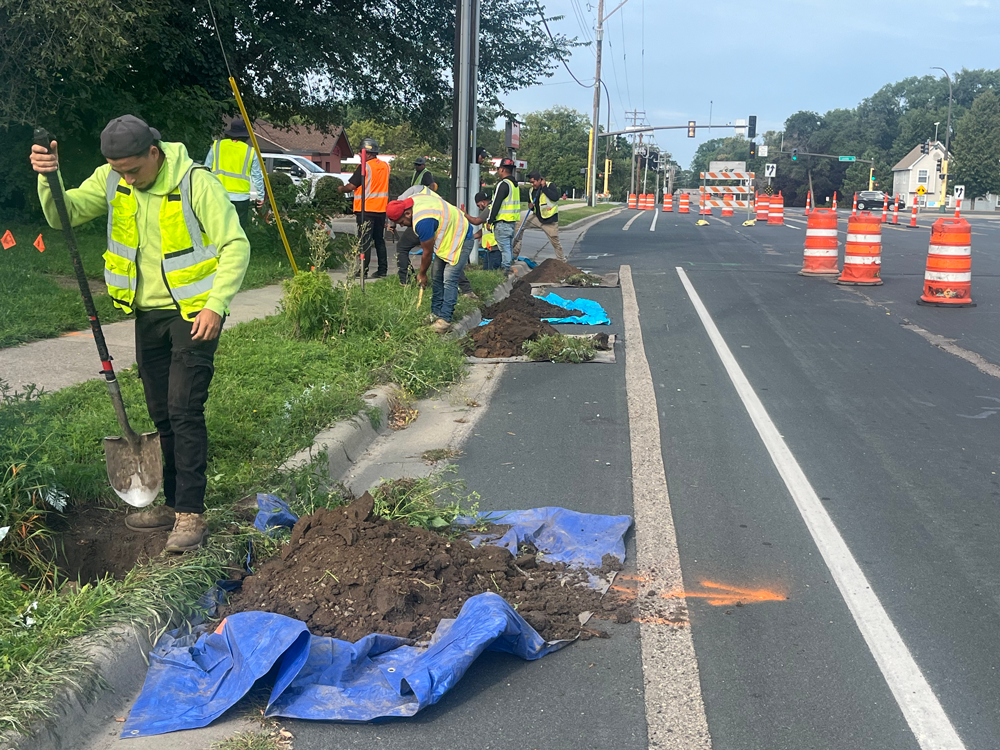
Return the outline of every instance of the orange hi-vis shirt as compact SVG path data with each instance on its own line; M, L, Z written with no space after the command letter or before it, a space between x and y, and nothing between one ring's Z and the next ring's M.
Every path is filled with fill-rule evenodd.
M366 174L364 174L365 202L364 208L365 212L383 213L387 211L390 168L389 164L376 158L366 160ZM353 209L355 213L360 213L362 191L360 186L354 191L354 202Z

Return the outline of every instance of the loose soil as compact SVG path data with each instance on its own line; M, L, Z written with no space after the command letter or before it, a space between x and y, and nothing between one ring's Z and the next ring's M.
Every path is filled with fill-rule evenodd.
M503 548L491 546L474 547L465 541L373 516L374 499L367 493L346 507L320 510L299 520L283 552L244 580L242 588L222 611L223 615L250 610L275 612L303 621L313 634L354 641L375 632L422 640L429 638L441 620L456 617L467 598L490 590L504 597L547 641L604 634L580 627L579 614L588 611L623 621L632 619L632 603L619 602L615 593L603 597L595 590L574 584L585 580L586 574L537 560L533 550L525 550L516 558Z
M483 318L492 319L504 312L511 310L516 310L532 317L540 319L549 318L559 318L582 315L582 311L574 310L568 310L549 303L532 295L530 283L519 279L514 285L508 297L486 308L483 313Z
M551 325L517 310L511 310L498 314L489 324L475 328L468 333L471 344L467 344L467 349L477 358L513 357L522 355L522 346L525 341L534 340L544 335L554 335L558 331Z
M89 506L71 509L64 518L65 529L54 538L55 551L54 558L62 579L84 583L96 581L108 575L120 580L138 564L160 555L165 545L170 530L154 532L138 532L125 527L124 517L130 511Z
M563 261L553 258L549 258L542 262L523 277L523 280L529 283L558 283L572 275L581 273L581 269L575 267Z

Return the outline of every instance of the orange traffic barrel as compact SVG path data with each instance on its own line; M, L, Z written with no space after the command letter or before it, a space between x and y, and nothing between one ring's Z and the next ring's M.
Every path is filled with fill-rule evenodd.
M707 197L705 193L700 193L700 209L699 214L704 216L707 215L712 215L712 209L710 205L707 201Z
M925 272L924 294L917 300L918 304L946 307L974 307L971 296L971 226L966 220L958 218L940 218L933 224Z
M770 198L767 194L762 193L757 195L756 204L756 212L755 217L756 221L768 221Z
M679 196L678 212L682 214L688 214L690 211L690 198L688 193L681 193Z
M770 225L784 225L783 197L780 193L776 196L770 196L768 210L767 223Z
M848 221L848 231L846 239L843 272L837 283L844 285L883 285L880 277L881 263L882 222L870 212L864 211L855 216L850 217Z
M805 276L829 276L838 274L838 255L837 214L832 209L816 208L809 215L806 231L803 268L798 273Z
M734 210L732 205L728 204L724 204L721 209L721 216L726 217L732 217L734 214Z
M655 208L655 194L646 194L645 201L644 210L651 210Z
M636 194L629 194L628 199L628 209L637 209L637 198Z
M668 193L664 193L662 211L665 212L673 212L673 198L672 194Z

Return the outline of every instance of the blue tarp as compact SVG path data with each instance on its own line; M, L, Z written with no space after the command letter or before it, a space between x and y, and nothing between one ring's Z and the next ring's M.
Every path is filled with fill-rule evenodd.
M546 322L557 324L610 325L610 320L604 308L596 301L585 299L566 300L553 292L545 296L539 298L553 305L569 310L579 310L584 315L559 318L545 318Z
M311 635L302 621L266 612L243 612L228 617L211 633L203 625L192 633L180 630L163 635L150 655L150 666L144 686L125 725L121 738L138 737L206 726L241 699L256 681L278 666L266 715L321 720L367 721L383 717L407 717L436 702L459 681L475 659L485 650L507 652L528 660L541 658L567 642L547 643L501 597L488 592L468 599L456 620L442 620L428 646L412 646L408 640L374 633L354 643ZM547 560L577 567L599 568L605 553L624 561L624 536L632 521L631 517L587 514L556 507L487 513L479 517L511 528L500 536L474 535L474 544L494 544L515 552L519 543L532 542ZM258 494L258 529L294 524L296 517L278 497Z
M227 617L212 633L178 638L164 636L150 654L150 666L142 692L132 709L120 737L133 738L207 726L236 703L277 663L278 669L265 715L318 720L367 721L383 717L407 717L440 700L461 678L483 650L500 651L529 660L539 659L569 642L547 643L500 595L485 593L469 598L456 619L441 621L428 648L410 646L404 639L378 634L369 635L354 644L333 638L310 636L304 623L286 616L261 612L244 612Z

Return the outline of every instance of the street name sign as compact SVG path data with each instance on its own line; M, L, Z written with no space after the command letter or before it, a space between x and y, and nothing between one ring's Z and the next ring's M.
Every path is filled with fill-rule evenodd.
M856 157L854 156L839 156L839 161L842 162L854 162L856 161Z

